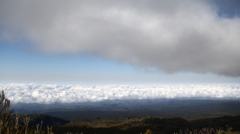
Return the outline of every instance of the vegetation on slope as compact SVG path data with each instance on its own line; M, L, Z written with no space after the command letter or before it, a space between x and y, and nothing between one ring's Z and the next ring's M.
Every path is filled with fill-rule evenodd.
M227 119L225 115L224 117L214 118L203 119L191 121L188 121L184 119L180 118L169 118L151 117L147 117L140 119L134 119L123 121L101 120L102 121L79 122L71 122L67 124L60 127L54 127L53 130L58 133L70 131L75 133L76 132L80 132L90 134L98 133L99 134L107 134L113 132L117 133L118 134L137 134L144 133L148 128L154 134L162 134L185 133L210 133L212 134L221 132L222 134L227 132L240 131L240 121L239 116L227 116L228 118ZM205 124L207 125L202 127L201 124ZM200 125L200 127L198 126L196 125Z

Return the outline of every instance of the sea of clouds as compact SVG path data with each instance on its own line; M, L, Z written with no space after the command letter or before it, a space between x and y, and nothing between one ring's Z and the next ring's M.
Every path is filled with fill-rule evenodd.
M190 98L203 99L240 99L240 84L210 85L85 85L63 84L42 84L28 83L30 84L22 83L9 83L7 84L0 84L0 90L4 90L7 98L11 100L12 103L39 103L43 104L62 103L73 103L90 102L94 102L108 100L116 100L139 99L186 99Z

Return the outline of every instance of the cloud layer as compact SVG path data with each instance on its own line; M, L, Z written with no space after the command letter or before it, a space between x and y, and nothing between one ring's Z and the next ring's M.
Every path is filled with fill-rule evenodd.
M125 0L117 1L106 0L102 1L74 1L76 0L67 1L59 0L58 3L44 0L40 1L23 0L23 1L12 0L14 1L1 1L0 8L0 40L4 40L15 41L16 39L29 40L33 43L33 48L49 53L55 52L67 54L77 53L80 54L88 54L103 58L145 67L153 67L168 72L192 72L205 73L209 72L229 76L240 76L240 52L239 54L240 46L240 19L238 15L231 18L221 17L218 14L218 7L207 0L195 1L191 0L175 1L161 1L155 0L151 1L143 0L135 0L129 1Z
M94 102L108 100L116 100L139 99L184 99L188 98L203 99L240 99L240 85L68 85L46 84L35 84L33 83L29 84L25 84L11 83L9 84L0 84L0 90L4 90L6 95L11 101L13 103L39 103L43 104L60 103L73 103L90 102Z

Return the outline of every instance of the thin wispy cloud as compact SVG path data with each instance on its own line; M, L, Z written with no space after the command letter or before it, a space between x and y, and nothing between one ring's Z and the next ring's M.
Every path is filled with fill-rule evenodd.
M12 103L38 103L42 104L63 103L74 103L91 102L95 102L109 100L127 100L152 99L240 99L240 85L177 85L74 85L42 84L35 84L33 83L29 84L12 83L8 84L0 84L0 90L4 90L8 99L10 99Z
M74 1L76 0L64 1L60 0L56 2L50 1L33 1L29 0L19 1L1 1L0 8L0 40L10 41L23 40L28 40L33 43L32 48L47 53L80 54L87 54L106 59L129 64L145 67L151 67L168 72L186 72L211 73L234 77L240 77L240 44L240 17L236 15L232 17L227 17L218 14L219 10L218 6L211 1L205 0L196 1L192 0L170 1L163 1L155 0L151 1L143 0L135 0L129 1L125 0L117 1L106 0L100 1Z

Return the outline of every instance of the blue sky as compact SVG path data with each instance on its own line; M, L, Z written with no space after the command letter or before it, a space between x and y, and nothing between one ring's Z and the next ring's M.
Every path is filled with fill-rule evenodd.
M134 2L116 2L104 1L103 4L98 2L80 2L72 1L66 4L62 1L55 5L46 1L40 2L5 2L1 1L0 26L0 60L1 64L0 69L0 82L76 83L139 84L200 83L240 83L240 64L239 60L240 42L239 36L240 26L239 7L235 5L237 1L226 2L222 1L212 3L205 1L200 2L192 1L184 1L180 3L169 3L165 1L158 2L158 1L142 3L134 4ZM170 8L163 9L164 4ZM194 8L185 8L184 5ZM46 5L44 9L39 6Z

